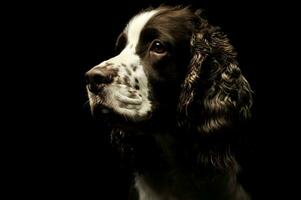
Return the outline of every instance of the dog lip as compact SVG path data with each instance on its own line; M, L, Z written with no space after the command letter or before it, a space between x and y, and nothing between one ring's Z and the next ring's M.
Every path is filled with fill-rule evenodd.
M137 95L136 97L138 98L133 98L129 97L126 95L119 94L115 96L117 97L116 98L123 103L135 105L141 105L143 101L142 98Z

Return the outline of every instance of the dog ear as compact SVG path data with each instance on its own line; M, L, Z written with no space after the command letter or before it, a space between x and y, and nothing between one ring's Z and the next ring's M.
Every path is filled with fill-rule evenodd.
M252 92L249 84L242 74L240 69L236 60L236 54L226 35L221 32L219 27L212 26L204 19L197 17L195 24L195 28L191 40L191 51L192 55L187 74L185 79L182 85L180 99L178 107L179 114L178 126L193 129L202 134L210 134L229 126L238 120L244 119L250 117L250 108L252 104Z

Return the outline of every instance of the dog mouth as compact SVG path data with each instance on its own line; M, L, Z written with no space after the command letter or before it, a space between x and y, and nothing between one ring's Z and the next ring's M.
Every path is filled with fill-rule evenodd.
M102 121L105 125L112 128L116 128L120 130L136 130L140 127L143 127L145 123L149 122L148 121L145 117L140 119L130 117L126 115L116 111L115 109L106 105L101 104L97 104L93 109L93 114L92 114L95 119L98 120Z
M143 109L144 101L143 95L137 91L129 89L125 90L114 90L109 90L100 92L102 93L95 94L89 93L89 99L90 103L91 113L94 118L103 120L110 124L122 124L127 123L125 124L135 123L146 120L149 116L150 111L147 115L141 115L141 109Z
M114 100L115 98L117 102L117 106L121 109L134 110L138 110L141 108L143 101L143 99L141 95L137 93L138 92L134 90L130 90L125 92L119 91L121 92L116 92L114 95Z

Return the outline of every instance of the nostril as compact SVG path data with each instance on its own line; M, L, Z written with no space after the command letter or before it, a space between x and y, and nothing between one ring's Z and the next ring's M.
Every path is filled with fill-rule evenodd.
M88 84L87 87L89 91L96 94L96 93L100 92L101 88L99 85L92 84Z
M92 70L94 71L91 71L87 72L85 76L86 82L86 84L107 84L112 82L112 76L108 74L108 75L105 74L100 71Z
M86 84L87 86L90 91L95 93L102 89L104 85L104 84L108 84L112 82L113 81L113 77L110 73L106 73L106 71L98 69L92 69L86 73L85 76Z
M94 83L97 84L101 84L109 82L107 81L107 77L105 76L101 73L97 73L93 74L92 78Z

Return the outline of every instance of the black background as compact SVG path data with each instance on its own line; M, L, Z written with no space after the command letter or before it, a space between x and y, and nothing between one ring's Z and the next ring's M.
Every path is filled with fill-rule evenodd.
M120 167L115 154L105 139L105 131L89 116L84 81L84 73L90 68L113 55L115 40L129 19L142 9L151 6L155 7L165 2L170 5L181 4L203 9L211 24L218 25L226 32L237 52L240 65L254 92L253 118L246 132L247 139L242 150L241 164L242 168L241 180L254 199L263 199L283 196L288 199L294 187L291 180L286 178L295 178L297 143L293 136L299 132L292 128L296 121L292 113L298 113L295 106L299 99L294 95L297 90L292 86L296 86L293 69L297 66L292 63L293 51L285 45L289 43L294 44L294 36L288 32L295 28L289 24L294 19L286 4L255 1L220 1L216 0L182 1L118 1L112 0L93 3L27 3L7 5L9 12L3 14L5 20L4 37L8 63L5 68L10 71L1 75L10 88L5 94L10 103L2 105L3 110L9 109L5 117L12 120L7 129L8 140L4 140L5 145L4 152L8 159L8 179L5 185L14 188L9 195L18 195L41 199L48 197L56 197L91 199L126 199L128 180L127 170Z

